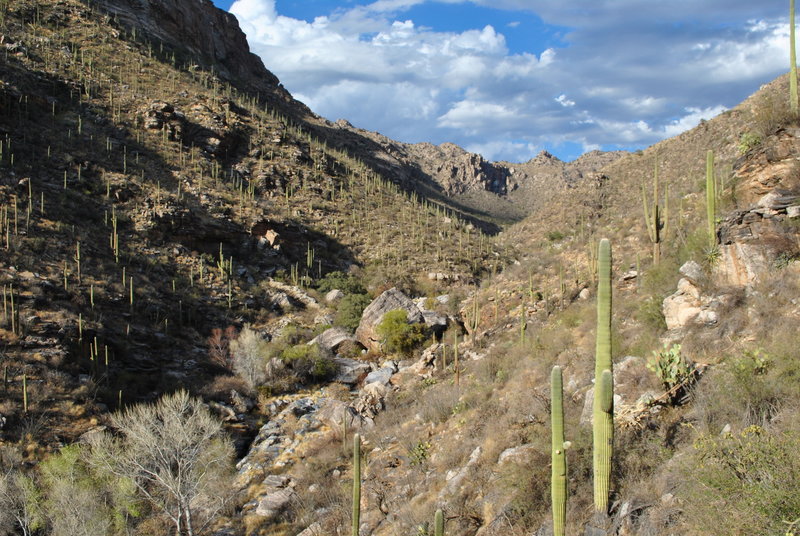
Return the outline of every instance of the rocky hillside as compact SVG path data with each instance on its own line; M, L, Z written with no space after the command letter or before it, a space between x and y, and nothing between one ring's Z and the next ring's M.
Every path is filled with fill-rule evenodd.
M624 153L591 152L572 163L563 163L544 152L525 164L495 163L485 161L481 156L447 143L441 145L400 143L379 134L355 128L344 119L333 123L314 114L284 90L275 76L266 69L259 58L251 53L234 17L213 7L210 2L203 2L200 9L190 8L180 2L128 3L111 0L98 4L123 27L134 28L152 41L166 44L171 48L181 50L200 65L215 70L222 80L232 83L239 89L255 93L331 146L349 153L404 188L448 206L467 217L474 217L478 223L507 223L521 219L547 200L551 190L572 186L584 176L611 162ZM498 226L488 225L487 230L498 230ZM176 36L190 36L186 39L176 40Z
M360 535L429 535L435 509L443 509L447 535L550 534L550 367L563 368L568 472L567 534L794 534L800 516L797 340L800 189L798 126L785 105L786 79L776 80L737 108L638 154L591 153L569 164L543 153L524 164L490 163L453 145L408 145L316 116L288 94L248 49L234 19L205 2L153 1L10 0L2 4L0 98L0 263L3 389L0 404L0 532L12 534L181 534L193 520L195 534L313 536L350 533L353 434L361 433L363 455ZM612 240L615 445L609 509L598 517L593 508L591 417L595 343L596 243L603 236ZM167 492L140 470L153 448L136 446L137 432L169 439L165 452L184 447L166 473L194 458L203 460L186 493ZM181 388L202 400L136 429L131 420L157 399ZM709 237L705 177L707 149L715 153L716 208ZM643 204L659 205L661 240L654 248L646 229Z

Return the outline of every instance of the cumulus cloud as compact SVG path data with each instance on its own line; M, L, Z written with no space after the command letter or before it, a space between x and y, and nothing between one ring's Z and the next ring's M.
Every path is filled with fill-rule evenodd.
M321 115L332 119L345 118L357 125L406 142L453 142L491 159L528 160L544 147L559 156L576 157L558 147L638 148L683 131L733 105L785 70L788 57L788 26L783 7L754 3L750 0L679 0L641 4L641 0L575 0L569 3L546 0L470 0L473 4L519 12L519 22L534 14L547 23L568 27L561 44L540 50L512 51L503 32L525 23L515 22L500 29L482 23L460 32L439 31L417 24L409 15L427 3L467 4L467 0L377 0L365 6L342 2L343 6L310 22L280 15L274 0L237 0L231 7L254 50L292 93Z

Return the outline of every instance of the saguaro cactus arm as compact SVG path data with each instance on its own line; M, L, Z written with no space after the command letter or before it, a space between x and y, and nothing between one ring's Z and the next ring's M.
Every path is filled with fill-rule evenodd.
M352 536L359 536L360 517L361 483L361 458L360 453L361 441L360 434L355 434L353 442L353 496L352 519Z
M796 47L795 20L795 0L790 0L790 12L789 16L790 32L790 109L794 115L798 115L798 89L796 59Z
M714 176L714 154L712 150L707 150L706 175L706 202L708 226L709 243L711 247L716 246L716 191Z
M552 437L551 450L552 467L551 490L553 521L553 536L564 536L567 498L567 466L565 450L566 445L564 435L563 402L563 393L562 372L559 366L554 366L551 373L551 433Z

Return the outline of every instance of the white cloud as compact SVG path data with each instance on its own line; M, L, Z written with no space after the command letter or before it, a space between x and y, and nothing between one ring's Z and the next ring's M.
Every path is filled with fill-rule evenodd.
M555 101L562 105L564 107L572 107L576 105L575 101L573 101L567 98L566 94L562 94L555 98Z
M471 101L467 100L456 103L449 111L439 117L438 122L439 126L469 130L477 130L483 127L499 121L504 122L511 120L517 117L518 113L514 110L502 104Z
M727 109L723 106L714 106L716 107L703 109L695 108L686 108L687 115L673 121L664 126L662 130L664 137L671 137L679 134L698 125L701 120L708 120L718 115Z
M471 144L465 147L466 150L483 155L487 159L493 161L524 162L529 160L541 151L541 147L531 143L510 140L508 141L492 141L485 143L481 143Z
M787 68L788 28L783 7L754 3L750 0L679 0L641 4L641 0L574 0L568 3L545 0L470 0L477 5L520 11L521 18L533 12L545 21L570 27L559 48L512 53L502 32L484 22L462 32L443 32L421 26L408 16L408 9L429 2L463 3L468 0L378 0L365 6L341 2L343 6L310 22L281 16L272 0L237 0L231 7L254 50L292 93L321 115L332 119L346 118L359 127L375 130L402 141L453 142L468 148L479 148L486 158L530 157L529 148L551 148L566 144L588 147L644 146L677 133L733 105Z

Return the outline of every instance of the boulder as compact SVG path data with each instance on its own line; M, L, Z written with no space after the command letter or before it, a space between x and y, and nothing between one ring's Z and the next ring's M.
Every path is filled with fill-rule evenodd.
M704 276L704 272L702 266L695 261L688 261L682 265L679 270L680 274L692 282L696 284L702 281Z
M505 463L516 463L521 464L530 461L536 450L535 446L532 444L524 444L519 446L506 449L502 452L498 458L498 465L501 465Z
M479 445L473 451L470 456L468 461L465 466L457 470L449 470L445 476L446 484L440 492L439 497L440 500L459 491L467 478L469 472L478 462L482 453L482 449Z
M714 273L723 283L741 287L749 286L756 282L761 275L770 269L774 262L776 255L772 252L768 251L764 244L758 244L738 242L720 246L720 259L714 268Z
M424 321L422 313L412 300L395 287L384 292L366 307L362 315L361 321L355 333L356 339L368 349L377 351L381 350L381 340L376 331L385 314L391 311L400 309L406 311L409 323L420 323Z
M378 413L384 409L384 399L388 391L385 385L376 382L366 385L361 392L360 396L355 405L355 411L369 423Z
M719 319L718 310L730 299L726 294L718 297L704 295L699 287L687 279L681 279L678 284L677 291L663 300L662 309L668 330L680 329L692 324L709 326L717 323Z
M370 372L364 380L364 384L368 385L372 383L378 383L382 385L388 385L392 377L395 373L395 369L392 367L384 367L377 370Z
M323 531L322 526L319 522L315 522L312 524L296 536L323 536L324 532Z
M702 312L702 305L700 297L700 291L698 287L686 279L681 279L677 286L677 291L673 294L665 298L662 305L662 311L664 315L667 326L669 330L682 328L691 323Z
M334 303L340 300L344 297L344 293L340 290L336 289L333 289L326 294L324 298L327 303Z
M355 385L369 373L371 366L367 363L348 358L336 357L332 359L337 368L337 373L333 381L350 385Z
M265 517L270 519L274 518L282 512L292 501L297 496L293 489L279 489L266 495L260 500L255 513L260 516Z
M422 313L424 322L437 336L442 334L447 329L448 323L448 317L433 311L423 311Z
M327 352L336 353L338 349L343 343L348 342L357 343L356 339L346 329L339 327L335 327L327 330L308 343L312 344L316 343L321 350Z
M320 401L320 409L317 413L317 418L333 430L341 430L343 424L348 429L359 429L364 425L364 421L354 408L344 402L334 399L325 399Z

